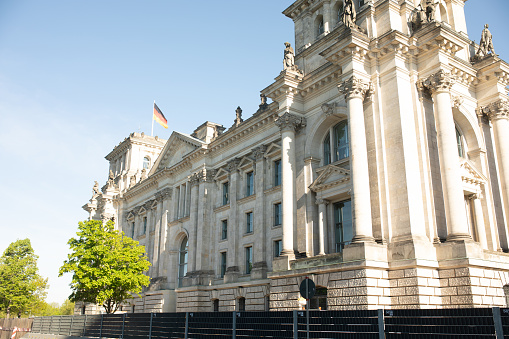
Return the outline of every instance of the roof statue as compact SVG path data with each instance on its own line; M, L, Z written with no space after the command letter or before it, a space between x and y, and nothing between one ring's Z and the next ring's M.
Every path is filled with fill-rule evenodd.
M262 111L266 109L268 106L267 102L267 98L266 95L262 94L260 94L261 103L260 103L258 111Z
M351 28L355 27L356 17L355 5L354 5L352 0L345 0L345 4L343 13L342 20L345 26Z
M93 196L98 195L99 193L99 185L97 181L94 181L95 183L93 187Z
M239 125L240 125L241 122L243 122L242 115L242 110L239 105L235 111L236 113L236 117L234 121L234 125L235 127Z
M473 61L479 61L483 59L489 55L490 52L493 56L497 56L494 50L492 39L492 35L488 28L490 27L486 23L482 32L478 50L474 57L473 56Z
M284 51L284 70L289 69L294 69L295 67L294 57L295 57L294 51L289 42L285 42L284 44L286 47Z
M434 0L426 0L424 9L425 7L426 18L427 22L431 22L435 21L435 8L436 4L435 4Z

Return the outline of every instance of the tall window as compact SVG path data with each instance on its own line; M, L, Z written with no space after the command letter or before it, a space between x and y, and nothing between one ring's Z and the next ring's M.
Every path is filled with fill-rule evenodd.
M245 299L244 297L240 297L238 300L238 311L245 311Z
M229 203L229 184L230 183L227 182L223 183L223 189L222 193L223 201L223 205L225 205Z
M274 186L278 186L281 185L281 160L278 160L274 161Z
M147 216L143 217L143 234L146 234L147 226L147 217L145 217Z
M324 165L330 164L332 162L338 161L349 157L348 132L348 124L346 120L341 122L336 125L329 131L324 139L323 144Z
M458 128L455 129L456 133L456 136L458 152L459 157L464 157L464 156L463 137L461 133Z
M182 287L183 278L184 278L187 273L188 251L188 239L186 236L182 241L179 251L179 257L178 278L178 287Z
M252 254L252 248L251 246L245 248L245 270L246 274L250 274L252 269L252 261L253 263Z
M278 226L281 225L282 221L282 207L281 203L278 203L274 204L274 226Z
M323 19L319 21L318 26L317 35L319 36L324 33L324 24Z
M227 252L222 252L220 253L221 259L220 274L221 278L223 278L226 272L227 264Z
M219 301L218 299L214 299L213 302L213 312L219 312Z
M254 194L254 174L251 170L251 172L246 173L246 196L250 196L250 195Z
M148 170L150 166L150 158L148 157L144 157L143 162L143 169L147 169Z
M221 225L221 239L223 240L227 239L228 231L228 221L226 220L222 220Z
M341 252L344 248L344 246L350 243L353 237L352 211L351 210L351 200L347 200L334 204L334 210L335 232L335 246L336 252Z
M247 214L246 212L246 233L252 233L253 231L253 214L252 212L248 212Z
M132 224L132 237L134 240L135 234L135 223L134 221L130 224Z
M275 241L274 242L274 257L279 257L281 255L282 249L282 240L277 240Z

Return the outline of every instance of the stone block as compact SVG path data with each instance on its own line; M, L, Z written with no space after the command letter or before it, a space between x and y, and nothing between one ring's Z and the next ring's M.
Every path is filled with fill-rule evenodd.
M404 278L404 270L395 270L393 271L388 271L388 275L389 279L393 279Z
M469 275L473 277L484 277L485 271L484 269L474 267L470 267L469 270Z
M455 276L458 277L466 277L470 275L469 270L469 268L457 268L453 271L455 271Z
M448 269L446 270L439 270L439 277L443 279L444 278L448 278L455 277L455 270L453 269Z
M468 295L472 294L472 291L471 286L458 286L456 287L457 291L457 294L460 295Z
M427 286L434 287L440 287L440 283L441 279L439 279L433 278L429 278L427 281ZM442 279L442 280L446 280L444 279Z
M343 289L343 295L346 296L366 295L367 295L367 288L365 287L355 287L353 288L349 288Z
M398 303L401 305L418 304L419 304L419 297L417 296L400 296L398 299Z
M498 279L491 279L490 281L490 285L491 287L502 288L503 286L502 282Z
M348 280L348 286L351 287L366 286L366 279L364 278L360 278L356 279L352 279Z
M491 283L491 280L493 279L483 278L479 278L479 285L482 286L486 287L490 287Z
M377 286L379 287L383 287L385 288L390 287L390 281L387 279L379 279L377 282Z
M334 287L339 288L344 288L349 286L348 280L338 280L340 281L335 281L333 285Z
M467 277L461 277L457 278L450 278L449 281L449 286L455 286L470 285L470 279Z
M418 278L416 277L410 277L412 278L407 278L399 279L398 282L398 286L402 287L405 286L416 286L418 283Z
M406 295L406 292L405 287L398 287L394 288L391 288L390 291L390 296L399 296Z
M343 293L344 289L329 289L328 292L328 298L335 297L343 296Z
M483 270L484 272L484 277L492 279L496 277L495 272L495 271L488 269Z
M459 296L451 296L451 304L458 305L472 305L473 303L473 297L470 295L463 295Z
M378 303L381 305L390 305L392 304L391 299L393 298L389 297L383 296L385 297L379 297L378 299Z
M443 287L445 288L441 288L441 292L442 296L449 296L458 295L457 288L455 287Z
M449 286L449 279L439 279L440 288L441 287L445 287Z
M404 272L404 276L405 278L410 277L415 277L419 274L417 274L417 269L413 268L411 269L405 269Z

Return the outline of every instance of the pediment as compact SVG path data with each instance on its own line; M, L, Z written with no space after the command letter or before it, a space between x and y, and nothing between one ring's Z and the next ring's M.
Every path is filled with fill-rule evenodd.
M254 165L254 159L253 159L249 157L245 156L246 157L242 157L238 165L238 168L241 169L245 169L249 167L253 167Z
M335 186L339 185L350 180L350 170L340 167L336 165L331 164L319 170L319 174L315 181L308 187L312 190L316 192Z
M466 159L461 162L460 167L462 180L463 182L477 184L482 185L486 183L487 179L481 172L476 169L475 165L468 160L467 161Z
M145 207L141 207L138 211L137 214L141 215L146 214L147 211L146 211Z
M265 155L266 158L270 158L279 155L281 151L281 146L275 143L271 143L267 148Z
M215 182L216 181L219 181L229 176L229 172L223 168L220 168L216 173L214 177Z
M156 161L149 174L150 175L162 169L167 167L171 167L176 164L180 162L184 159L186 155L201 147L206 143L198 139L186 134L178 132L173 132L171 136L168 140Z
M129 212L129 214L128 214L126 219L129 220L133 220L135 218L135 214L134 216L133 212Z
M156 209L157 207L157 200L154 200L151 205L150 208L152 209Z

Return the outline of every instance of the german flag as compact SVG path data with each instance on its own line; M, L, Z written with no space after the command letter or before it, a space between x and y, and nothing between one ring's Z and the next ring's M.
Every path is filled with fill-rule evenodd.
M156 104L154 101L153 115L153 119L159 123L162 126L167 129L168 128L167 121L167 120L162 112Z

